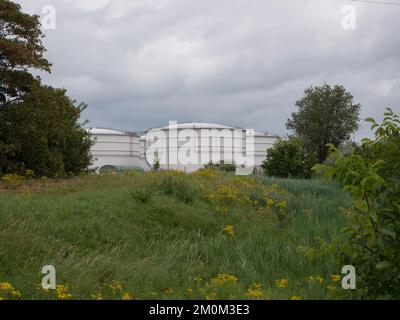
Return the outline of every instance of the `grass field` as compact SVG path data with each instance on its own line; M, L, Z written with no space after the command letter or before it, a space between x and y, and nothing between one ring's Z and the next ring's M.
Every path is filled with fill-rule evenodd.
M321 181L285 180L266 178L235 177L206 170L193 174L184 174L175 172L115 174L87 176L58 181L36 181L25 183L12 189L0 186L0 283L0 297L7 299L18 298L20 292L23 299L219 299L331 299L337 297L340 282L332 281L331 275L340 274L341 266L335 265L334 257L328 252L320 259L312 259L314 251L301 249L318 246L318 238L328 241L340 234L344 219L340 209L350 206L352 200L338 186ZM41 289L41 268L46 265L54 265L57 271L58 291ZM15 290L11 290L5 283L9 283Z

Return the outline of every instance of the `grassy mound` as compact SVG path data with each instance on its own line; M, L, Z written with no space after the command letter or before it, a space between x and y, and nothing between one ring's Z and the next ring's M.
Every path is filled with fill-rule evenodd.
M324 241L329 241L338 235L342 226L341 207L348 207L352 200L336 186L319 181L285 180L224 175L210 170L202 170L194 174L174 172L112 174L81 177L55 183L47 181L27 183L12 190L0 191L0 283L0 298L19 298L19 292L24 299L107 299L288 299L292 298L317 299L331 299L339 289L338 282L332 281L331 276L340 272L341 267L337 265L328 251L321 260L312 248ZM40 285L43 276L40 272L44 265L56 266L58 290L43 290Z

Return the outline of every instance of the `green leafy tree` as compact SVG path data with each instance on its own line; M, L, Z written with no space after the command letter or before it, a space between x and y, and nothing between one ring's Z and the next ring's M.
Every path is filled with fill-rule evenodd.
M13 145L12 153L0 153L0 172L6 173L13 172L22 174L28 170L33 170L38 176L62 176L66 174L77 174L87 169L92 160L90 153L92 142L88 133L79 121L81 114L86 107L83 103L78 105L66 95L65 90L44 86L33 86L30 93L25 97L23 102L13 106L2 113L0 132L0 137L8 145Z
M303 98L297 101L298 112L292 113L292 118L287 121L287 128L295 133L293 135L299 139L308 152L316 154L319 163L322 163L326 158L328 153L328 149L326 145L330 143L337 146L350 139L352 133L356 131L359 127L359 119L360 105L353 102L353 96L342 86L334 86L333 88L326 84L320 87L311 87L306 89Z
M40 77L31 75L32 69L50 71L50 64L43 56L45 49L42 44L43 35L40 29L39 16L22 13L20 5L7 0L0 0L0 175L4 173L16 173L23 174L28 170L33 170L36 175L55 176L62 176L69 173L76 174L86 170L91 162L90 149L92 142L87 132L79 121L82 112L86 106L82 104L78 105L66 95L64 90L41 85Z
M361 146L357 148L349 155L343 154L331 144L331 155L335 160L333 166L319 165L315 166L316 171L323 172L325 176L336 179L342 183L345 189L350 191L355 199L354 205L348 212L349 224L345 231L346 236L340 249L340 254L343 264L350 264L356 267L358 278L357 284L360 293L369 297L400 298L400 117L393 113L392 109L387 109L383 123L378 125L373 118L366 119L372 123L372 128L375 132L375 140L364 139Z
M292 138L285 140L278 140L271 149L267 150L267 159L263 162L262 167L266 175L284 178L310 178L312 174L311 168L316 163L316 159L312 155L308 154L302 146L299 140L294 138Z
M50 64L43 56L45 49L42 44L43 35L40 29L39 16L22 13L20 5L7 0L0 0L0 113L2 107L8 102L20 99L25 93L29 92L32 85L40 82L39 78L32 75L28 70L35 69L42 70L50 72Z

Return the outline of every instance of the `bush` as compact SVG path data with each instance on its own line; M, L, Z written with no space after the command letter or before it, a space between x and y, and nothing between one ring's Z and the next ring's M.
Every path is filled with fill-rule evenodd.
M16 187L24 182L26 179L25 177L15 174L7 174L2 177L1 176L0 182L1 182L8 188L12 188Z
M173 171L165 173L162 179L160 184L158 185L158 189L164 194L168 196L172 196L183 202L188 204L192 204L196 196L196 192L193 188L192 184L188 183L187 178L183 173Z
M263 162L262 167L264 169L264 173L268 176L273 176L281 178L310 178L312 175L311 167L316 163L316 159L305 152L298 139L291 138L290 139L277 141L272 148L267 151L267 159Z
M144 187L139 188L131 192L133 198L138 201L142 203L146 203L150 200L154 193L154 189L148 186L144 186Z
M228 172L233 173L236 171L236 164L232 163L225 163L222 159L219 164L215 164L210 161L209 164L205 165L203 169L219 170L224 172Z
M361 294L366 294L370 297L400 298L400 118L391 109L387 109L383 123L378 125L373 118L365 119L372 124L372 128L375 132L375 140L363 139L361 147L356 148L350 155L344 155L337 149L331 145L331 156L336 158L332 167L317 165L314 170L323 172L325 176L336 179L342 183L345 189L351 192L356 201L353 207L348 211L349 221L349 226L345 229L346 235L341 246L340 255L343 264L350 264L356 266L358 277L357 285Z
M1 183L7 188L11 188L9 189L16 188L26 182L26 181L31 179L35 177L35 173L31 170L27 170L24 176L19 175L14 173L12 174L7 174L3 175L0 179L0 183Z

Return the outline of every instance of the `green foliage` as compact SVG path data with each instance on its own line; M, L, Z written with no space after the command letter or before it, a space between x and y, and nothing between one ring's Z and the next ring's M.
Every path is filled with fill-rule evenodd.
M310 178L312 174L311 168L317 161L313 156L309 155L301 145L299 140L291 137L290 139L277 141L272 148L267 151L267 157L262 166L266 175L269 176L273 176L283 178Z
M338 149L331 145L331 153L336 159L332 167L319 165L314 169L323 173L328 177L336 179L342 183L345 190L349 190L355 198L355 204L348 214L351 224L345 229L347 237L341 249L342 258L344 263L356 266L359 277L359 286L366 291L369 297L374 296L400 298L400 119L391 109L387 109L383 123L379 124L370 118L366 120L372 124L372 128L375 132L375 140L364 139L361 146L355 149L353 153L346 156L340 153Z
M7 0L0 0L0 7L0 175L11 173L22 175L28 170L32 170L39 176L63 176L67 174L77 174L86 170L91 161L91 157L89 151L92 144L88 134L79 122L80 115L86 106L82 104L78 105L67 96L65 90L57 89L41 85L40 78L29 73L34 69L50 72L50 64L43 56L45 49L42 44L43 35L40 29L39 17L21 12L21 6Z
M33 16L21 12L21 6L8 0L1 0L0 3L0 97L0 112L6 103L19 99L24 95L29 92L32 85L40 83L40 79L32 75L29 71L33 69L44 70L50 72L50 64L43 56L45 49L42 44L43 35L40 29L40 22L38 16Z
M141 187L136 189L131 192L133 199L142 203L148 203L152 196L154 195L155 191L153 187L151 186L143 186Z
M234 173L236 170L236 164L232 163L225 163L224 159L219 162L221 163L215 164L211 161L206 166L205 164L204 169L219 170L219 171L228 172Z
M173 196L177 199L188 204L192 204L196 196L196 192L192 185L188 183L188 179L184 175L177 172L173 172L169 173L165 173L163 177L158 185L158 189L164 194L169 196Z
M320 87L311 87L306 89L303 98L296 102L296 106L299 108L298 112L292 114L292 118L287 121L287 128L294 131L294 136L298 138L309 153L316 154L319 163L321 163L326 159L328 152L326 145L329 143L339 146L350 138L351 134L359 128L359 118L360 104L353 104L353 96L342 86L334 86L333 88L326 84Z
M21 103L9 105L0 112L0 173L16 173L22 175L28 170L33 170L36 175L53 177L68 174L78 174L86 170L91 162L90 148L92 144L89 134L79 121L81 114L86 106L82 104L78 105L67 96L64 90L47 87L39 87L35 86Z

